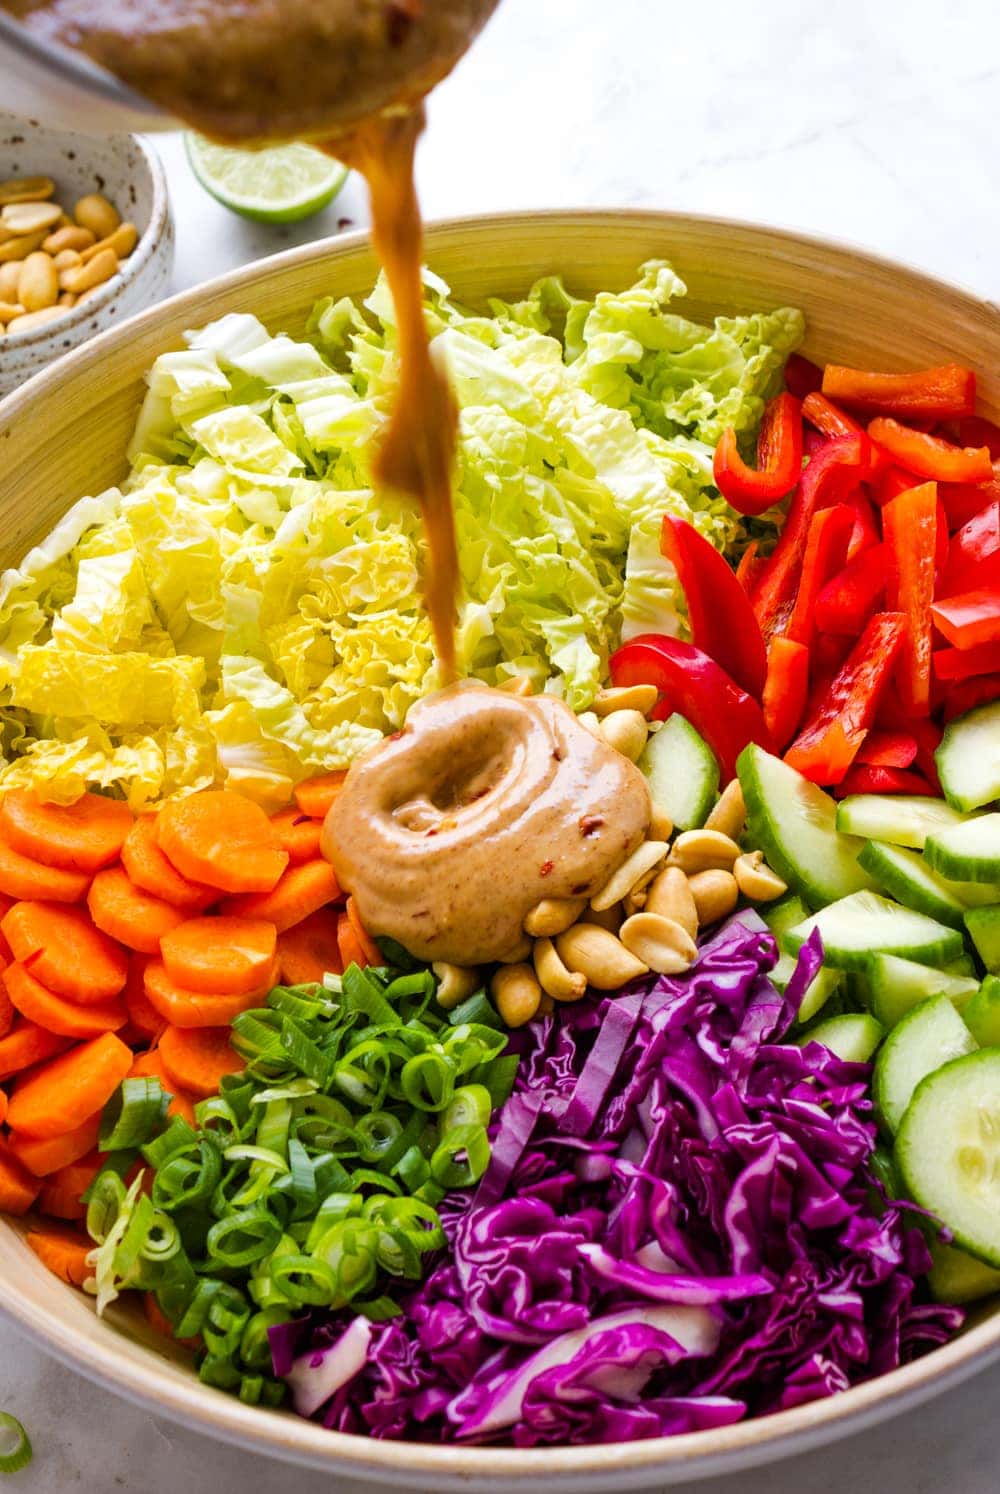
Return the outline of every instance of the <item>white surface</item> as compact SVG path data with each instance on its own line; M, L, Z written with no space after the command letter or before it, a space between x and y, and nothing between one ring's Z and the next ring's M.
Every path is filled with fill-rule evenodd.
M504 0L485 37L432 103L431 128L420 157L421 194L428 217L533 206L640 205L740 216L849 239L1000 298L995 128L1000 24L985 0L842 0L827 9L791 0L720 0L701 6L678 0ZM117 1494L238 1494L353 1492L351 1486L248 1457L162 1423L86 1384L0 1323L0 1406L21 1415L35 1440L36 1463L9 1483L12 1494ZM946 1487L960 1494L996 1494L995 1418L1000 1370L994 1370L927 1407L820 1453L741 1477L698 1484L703 1494L921 1494ZM157 140L169 175L178 229L177 289L261 255L366 221L363 192L353 179L325 215L293 228L267 228L238 221L201 192L189 172L179 137Z

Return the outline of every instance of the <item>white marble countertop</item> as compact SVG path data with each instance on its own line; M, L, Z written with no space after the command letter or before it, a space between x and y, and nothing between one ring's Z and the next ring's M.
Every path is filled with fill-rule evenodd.
M421 196L428 217L542 206L653 206L748 218L855 241L1000 299L1000 214L995 137L1000 21L983 0L842 0L827 10L795 0L717 0L709 7L669 0L506 0L478 46L432 101L431 128L419 156ZM56 1364L0 1322L0 1404L26 1421L37 1449L33 1466L9 1481L12 1494L176 1494L233 1494L237 1491L359 1494L362 1488L268 1463L179 1429L108 1395ZM1000 1382L998 1367L928 1406L828 1450L741 1477L699 1484L704 1494L770 1494L807 1488L811 1494L915 1494L944 1487L962 1494L996 1494L995 1421ZM191 177L178 136L158 140L168 171L178 230L177 289L283 247L367 222L363 193L353 179L325 214L295 228L271 229L238 221L206 196Z

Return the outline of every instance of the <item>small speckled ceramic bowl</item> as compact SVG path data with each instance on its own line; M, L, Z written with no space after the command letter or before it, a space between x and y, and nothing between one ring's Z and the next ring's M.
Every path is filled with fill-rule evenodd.
M64 316L32 331L0 336L0 396L10 392L58 356L160 299L168 290L173 257L173 231L163 168L152 148L136 135L86 136L52 129L0 112L0 181L19 176L46 175L56 182L55 200L68 210L81 196L99 191L113 203L124 219L135 223L140 233L139 243L118 272L81 305L67 310Z

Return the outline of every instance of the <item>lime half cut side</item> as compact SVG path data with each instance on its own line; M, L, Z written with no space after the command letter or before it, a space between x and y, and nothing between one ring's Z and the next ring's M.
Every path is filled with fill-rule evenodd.
M200 184L221 203L236 213L256 221L275 223L292 223L308 217L326 207L338 193L348 173L342 164L314 147L296 143L254 151L234 149L217 145L194 132L185 136L188 159Z

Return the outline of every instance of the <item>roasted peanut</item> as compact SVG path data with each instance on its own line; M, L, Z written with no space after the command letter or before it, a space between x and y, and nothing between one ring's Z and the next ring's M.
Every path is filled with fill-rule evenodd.
M659 872L647 889L646 911L670 919L680 925L692 939L696 938L699 925L697 908L685 873L678 867L668 866Z
M449 1011L475 992L480 983L479 973L475 968L463 967L445 962L434 962L431 968L439 983L436 994L436 999L439 1006Z
M499 958L499 963L511 965L525 962L531 957L532 947L532 941L527 935L523 934L512 948Z
M657 867L663 860L669 848L664 841L646 840L640 844L590 900L590 906L596 912L604 911L620 901L628 894L648 881Z
M117 258L111 250L105 249L88 263L73 267L61 273L59 280L60 288L76 294L92 289L105 282L117 273L119 267Z
M645 747L648 736L648 725L644 716L638 710L615 710L600 721L600 734L610 746L633 762L637 761Z
M624 918L628 918L642 909L646 903L646 892L644 888L637 888L634 893L628 893L623 899L621 905Z
M610 687L599 690L593 704L592 708L599 718L604 718L614 712L625 709L639 711L645 718L657 703L658 692L654 685L640 684L626 687Z
M26 308L18 302L9 302L0 300L0 324L6 324L22 316L25 312Z
M91 231L73 224L55 230L43 241L42 248L52 255L56 255L66 250L75 250L78 254L95 244L95 237Z
M17 261L12 263L0 264L0 301L11 303L16 302L18 284L20 272L20 265Z
M650 839L662 841L669 841L674 829L673 821L668 814L653 802L649 830Z
M74 206L73 216L77 224L92 231L97 239L103 239L111 235L118 227L121 221L120 216L114 206L102 194L94 193L81 198Z
M764 861L762 852L758 850L740 856L734 864L733 870L740 892L752 901L770 901L782 895L788 890L787 885Z
M697 956L697 947L693 939L679 923L655 913L641 912L627 919L620 930L621 941L630 952L655 972L662 974L678 974L688 969Z
M82 262L80 254L76 251L71 249L64 249L51 257L58 273L78 265Z
M15 178L0 182L0 206L22 202L42 201L52 196L55 190L54 180L44 176L29 177Z
M59 276L52 258L40 250L29 255L21 264L18 286L18 300L27 312L34 312L55 305L59 294Z
M738 839L743 830L746 819L746 808L742 789L738 779L734 777L725 788L708 817L704 828L720 832L734 840Z
M699 926L704 926L715 922L732 912L738 902L739 890L735 877L731 872L719 869L709 869L698 872L689 878L689 887L697 909Z
M110 249L119 260L126 258L132 253L138 241L138 231L133 223L122 223L108 236L96 242L81 253L84 263L95 257L103 249Z
M586 907L586 899L543 899L526 916L523 924L525 933L534 938L550 938L570 927L579 917Z
M59 220L61 212L57 204L46 202L27 202L5 205L0 212L0 220L5 228L15 235L33 234L41 230L48 233Z
M581 999L585 993L587 984L586 978L581 972L569 970L561 958L551 938L541 938L536 940L533 951L533 961L536 975L544 992L556 1001L569 1002Z
M615 990L628 981L647 972L647 968L643 962L630 953L615 935L604 929L590 923L579 923L557 937L555 942L557 951L564 964L571 970L581 973L589 984L600 990Z
M531 679L525 675L514 675L503 680L496 688L510 694L520 697L529 697L535 692ZM116 250L120 257L125 257L121 250ZM123 229L132 225L122 225Z
M9 324L8 330L13 334L35 330L49 322L65 314L65 308L55 305L25 314Z
M0 244L0 262L22 261L31 253L39 249L45 236L43 231L34 234L22 235L13 237Z
M523 963L503 966L496 971L491 979L490 989L499 1014L508 1027L517 1028L531 1021L538 1011L542 995L542 989L531 966Z
M673 843L671 850L671 861L690 875L709 869L731 869L740 852L738 844L728 836L716 830L700 829L682 832Z

